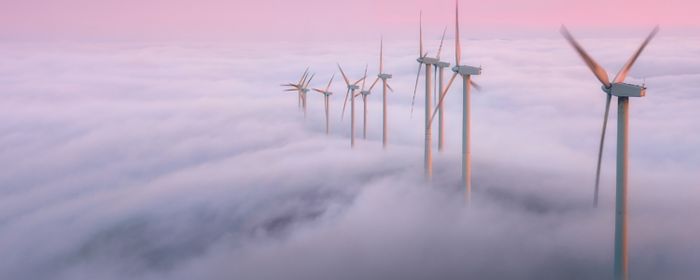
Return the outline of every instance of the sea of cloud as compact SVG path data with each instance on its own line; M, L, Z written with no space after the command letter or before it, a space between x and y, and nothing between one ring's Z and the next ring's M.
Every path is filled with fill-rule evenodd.
M335 63L341 63L351 79L359 79L368 62L370 83L377 72L377 42L317 44L288 43L0 43L0 261L0 279L607 279L612 275L615 116L612 109L603 165L600 208L591 208L597 146L605 99L595 79L563 39L464 40L464 63L484 66L483 75L474 78L484 89L472 94L474 188L473 203L466 208L460 186L461 98L457 82L446 99L446 150L435 154L435 176L431 183L423 178L423 90L419 86L413 118L410 109L417 63L414 42L385 41L386 70L395 76L389 82L396 91L389 94L389 149L381 150L381 91L375 90L369 98L368 138L350 150L348 117L340 118L344 88ZM699 218L700 205L700 38L657 37L641 57L627 81L648 85L648 96L631 100L630 139L630 267L634 279L693 279L700 274ZM325 135L321 94L309 93L307 119L298 111L296 94L282 92L278 84L296 81L308 65L316 75L311 85L321 88L335 71L331 105L331 135ZM638 45L639 39L587 39L580 41L613 76ZM443 57L452 62L452 45L447 41ZM361 110L358 106L358 134L361 138ZM433 53L439 42L431 40L427 44Z

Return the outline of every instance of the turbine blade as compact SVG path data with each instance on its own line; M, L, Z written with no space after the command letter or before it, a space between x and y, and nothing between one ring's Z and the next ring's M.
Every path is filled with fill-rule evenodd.
M461 57L461 45L460 41L459 20L459 0L456 0L456 11L455 16L456 14L455 21L455 66L459 66L460 65Z
M297 88L303 87L304 83L305 85L306 80L308 77L308 73L305 73L302 77L302 79L299 84L296 85Z
M364 91L365 87L366 80L367 74L368 66L366 63L366 65L363 78L362 79L362 84L361 91Z
M387 83L387 88L392 92L394 92L393 88Z
M312 89L315 91L321 93L325 93L323 90L315 88Z
M414 90L411 105L411 116L412 118L414 107L417 90L417 88L419 80L422 67L423 64L421 63L420 62L418 70L414 87Z
M294 91L299 91L296 89L288 89L283 91L287 92Z
M565 27L566 26L561 26L561 33L574 48L594 74L605 87L610 87L611 85L609 79L608 74L594 59L590 57L587 53L578 43Z
M312 74L308 81L306 83L303 87L304 88L308 88L309 85L312 79L314 78L315 74L316 73Z
M336 73L334 73L329 81L327 86L325 90L326 92L330 90L329 89L333 80L334 80L335 74Z
M344 113L346 108L347 103L349 94L350 94L350 90L349 88L346 92L345 99L343 105L343 107L341 115L341 121L342 121L344 117Z
M441 40L437 54L436 58L439 60L440 60L441 51L443 46L444 41L447 29L447 27L445 27L443 32Z
M421 9L419 16L419 56L423 54L423 42L422 23L422 11Z
M366 79L366 77L364 77L356 81L353 85L357 85L358 84Z
M604 119L601 136L599 145L598 158L597 160L596 175L594 194L594 206L597 206L598 202L599 185L602 156L605 136L610 106L611 100L611 95L607 93L606 101Z
M431 124L437 112L437 110L442 104L447 93L458 74L459 73L454 73L450 79L447 85L444 90L440 95L440 98L436 105L435 111L433 113L430 119L430 122Z
M481 91L482 89L482 87L478 84L472 80L470 80L470 82L471 86L475 88L477 91Z
M346 85L350 86L350 83L341 66L339 65L341 64L337 64L339 69L340 69L340 71L344 80L345 80Z
M641 53L645 48L650 41L655 37L659 30L657 25L647 37L642 44L638 49L617 74L614 79L614 83L619 83L624 81L631 68L634 64Z
M303 79L306 77L309 69L308 65L307 67L302 76L302 77L297 84L302 84Z
M380 39L380 51L379 68L379 72L380 74L383 73L383 36L381 36Z
M372 90L379 80L380 80L378 76L373 83L371 85L368 91L372 91Z

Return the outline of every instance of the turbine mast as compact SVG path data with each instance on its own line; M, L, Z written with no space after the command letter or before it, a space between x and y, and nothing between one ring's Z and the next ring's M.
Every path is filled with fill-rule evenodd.
M615 232L614 273L616 280L629 280L628 250L628 241L627 237L628 229L628 207L627 203L628 185L628 147L629 101L629 97L618 97L618 111L617 130L618 128L617 151L616 186Z

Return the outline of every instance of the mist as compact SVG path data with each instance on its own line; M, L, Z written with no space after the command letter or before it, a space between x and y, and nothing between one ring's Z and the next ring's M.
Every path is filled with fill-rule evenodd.
M359 79L367 62L372 78L376 73L379 42L315 45L287 43L277 45L197 43L1 43L0 48L0 223L0 278L5 279L554 279L603 279L612 278L615 126L613 109L604 153L600 208L592 208L595 161L605 99L596 80L563 39L463 40L463 62L483 66L483 75L474 78L484 89L473 93L473 203L466 207L460 186L461 98L456 85L446 99L446 152L435 152L435 175L431 183L423 178L423 97L419 88L413 117L410 111L416 65L414 42L385 40L386 70L395 76L389 82L396 91L389 96L389 149L381 149L381 92L370 94L368 138L350 150L348 115L340 121L344 84L336 76L331 99L331 135L324 135L322 95L310 92L307 119L297 109L297 94L283 92L278 84L297 81L308 65L316 75L311 86L322 87L341 63L351 79ZM700 45L697 38L659 37L645 50L627 81L648 86L647 97L630 100L630 266L633 279L694 279L698 272L700 222L692 215L699 210L698 172L700 163L700 95ZM642 40L588 38L580 41L613 76ZM436 48L439 42L431 39L425 46ZM449 47L443 56L453 57Z

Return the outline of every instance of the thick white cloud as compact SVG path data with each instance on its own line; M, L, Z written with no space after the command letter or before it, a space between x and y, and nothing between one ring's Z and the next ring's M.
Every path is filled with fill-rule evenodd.
M435 155L436 179L429 185L422 178L422 97L420 88L413 119L409 115L416 66L413 42L386 42L386 68L396 76L390 82L397 92L390 94L390 150L381 151L380 92L370 95L369 139L350 151L348 121L339 122L344 91L340 78L333 85L331 136L323 135L322 97L310 92L308 120L296 110L296 94L281 93L278 84L296 80L308 64L316 74L314 85L325 84L339 61L353 78L359 78L367 60L372 77L376 70L376 44L354 43L345 45L159 44L4 44L0 46L0 216L0 273L3 279L196 279L430 279L602 279L612 272L615 113L611 117L604 166L600 209L590 209L594 167L604 99L597 82L563 40L465 40L463 61L484 66L484 76L475 78L485 89L473 94L473 137L475 204L465 209L459 187L460 99L456 87L447 99L447 152ZM697 38L660 38L650 45L631 74L629 82L647 82L648 97L632 100L631 124L630 245L632 275L637 279L688 279L700 272L694 264L700 251L694 235L700 228L693 214L700 210L697 171L700 166L700 97L696 95L700 73L700 51ZM581 41L614 76L640 40L586 40ZM448 46L443 57L453 57Z

